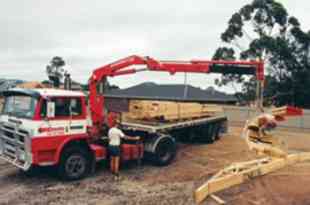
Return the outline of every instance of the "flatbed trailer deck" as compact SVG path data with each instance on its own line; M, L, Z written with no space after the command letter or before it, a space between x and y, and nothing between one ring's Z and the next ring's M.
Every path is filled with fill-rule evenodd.
M133 136L140 136L144 145L144 151L145 155L150 157L156 164L161 166L169 164L174 158L177 150L177 141L192 142L212 143L220 138L221 134L227 131L227 117L223 115L218 116L208 117L203 117L196 119L189 119L180 121L170 122L138 121L134 120L121 122L122 130L127 134Z
M223 115L219 116L211 117L206 117L195 119L190 119L181 121L169 122L161 122L141 121L125 121L121 123L123 129L127 130L138 131L142 131L150 133L167 132L172 131L178 129L188 128L197 126L201 125L210 124L221 122L222 123L227 122L227 117Z

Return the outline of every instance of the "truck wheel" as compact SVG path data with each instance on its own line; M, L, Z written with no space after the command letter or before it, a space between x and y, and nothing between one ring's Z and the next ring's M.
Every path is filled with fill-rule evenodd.
M82 149L84 148L76 147L72 147L65 149L63 153L61 159L58 169L58 173L61 178L65 180L77 180L82 178L86 176L90 169L90 161L87 152Z
M221 125L222 124L218 123L216 124L215 125L215 129L214 127L215 135L215 140L219 140L220 138L220 131Z
M213 124L208 126L206 132L207 130L207 143L211 143L210 144L214 142L216 139L216 124Z
M155 151L153 155L154 161L156 165L160 166L164 166L169 164L174 158L176 154L176 144L174 139L170 137L165 137L161 139L160 140L155 147Z

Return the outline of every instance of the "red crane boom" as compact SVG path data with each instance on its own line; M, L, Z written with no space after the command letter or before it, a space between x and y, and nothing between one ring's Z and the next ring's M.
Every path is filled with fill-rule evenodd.
M255 75L258 81L264 81L264 63L261 61L236 61L214 60L202 60L180 61L159 61L149 57L142 57L134 55L109 64L105 65L94 70L90 79L89 86L90 95L89 99L91 112L91 116L93 124L93 133L99 133L104 121L104 114L103 109L104 101L104 97L98 93L99 89L98 87L99 83L106 79L106 77L113 77L121 75L133 74L137 72L146 71L158 71L167 72L173 75L178 72L199 73L210 73ZM134 68L135 65L145 65L145 68Z

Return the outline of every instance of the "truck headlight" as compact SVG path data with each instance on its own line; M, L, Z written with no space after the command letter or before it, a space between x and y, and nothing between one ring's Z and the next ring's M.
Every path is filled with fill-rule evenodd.
M26 160L26 155L24 151L20 151L18 156L19 160L24 161Z
M34 129L30 129L29 132L29 136L34 136L35 134L35 130Z
M3 144L3 142L0 138L0 155L2 155L4 151Z

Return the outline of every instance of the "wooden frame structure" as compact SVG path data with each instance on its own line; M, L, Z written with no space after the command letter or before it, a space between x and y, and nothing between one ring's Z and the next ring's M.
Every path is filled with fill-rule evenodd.
M287 152L281 149L276 141L275 137L271 135L267 135L263 132L261 132L261 128L268 123L275 123L275 120L284 120L286 116L299 116L303 114L303 110L298 108L285 106L271 110L272 116L263 114L254 118L250 124L247 122L243 131L243 135L250 149L255 151L258 153L267 155L267 157L250 161L234 163L231 165L221 170L205 183L198 188L194 193L194 197L196 204L200 203L209 196L210 196L219 203L223 204L221 200L217 197L212 194L225 189L245 182L258 176L261 176L270 173L287 166L297 163L310 160L310 152L303 152L291 154L287 154ZM264 139L268 139L268 143L260 140Z
M205 198L217 192L236 185L241 184L255 177L264 175L273 172L286 166L292 165L297 163L310 160L310 152L300 152L302 153L290 154L285 158L272 158L268 157L251 161L234 163L231 165L221 170L216 174L209 180L197 189L194 194L195 201L197 204L202 202Z

